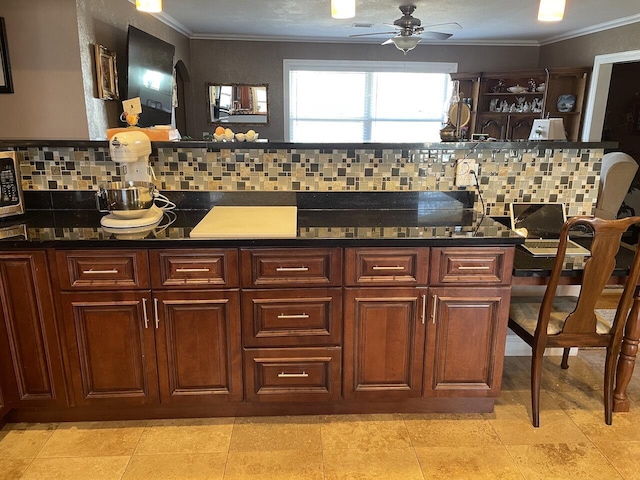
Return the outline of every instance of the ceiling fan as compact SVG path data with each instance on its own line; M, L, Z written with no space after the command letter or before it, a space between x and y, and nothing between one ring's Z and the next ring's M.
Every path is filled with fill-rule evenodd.
M439 40L445 40L451 37L453 33L446 33L430 30L425 30L425 28L438 27L439 30L453 30L462 29L461 25L455 22L442 23L422 26L421 20L412 16L416 8L414 5L404 5L399 7L403 15L391 24L384 24L396 29L393 31L350 35L350 37L355 37L375 35L394 34L396 35L381 44L384 45L392 43L406 54L408 51L413 49L422 39Z

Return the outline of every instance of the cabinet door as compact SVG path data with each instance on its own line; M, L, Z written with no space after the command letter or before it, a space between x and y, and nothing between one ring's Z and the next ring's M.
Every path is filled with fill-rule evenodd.
M242 370L239 305L239 291L209 291L187 292L170 291L166 292L154 292L154 323L156 327L156 341L161 403L186 404L208 403L214 401L238 401L242 399Z
M17 407L64 406L68 404L66 394L54 305L45 252L40 251L14 252L0 254L0 328L5 329L7 346L0 355L0 368L5 385L5 396L16 398L10 402ZM8 385L12 385L15 395L10 395Z
M425 328L424 317L427 288L363 288L361 289L345 289L344 346L344 372L343 377L344 397L348 399L389 400L421 396L422 386Z
M510 286L500 288L433 288L429 289L430 303L428 310L425 373L425 396L469 396L496 397L500 391L510 296Z
M61 298L76 400L79 405L108 406L134 406L158 403L158 394L153 322L150 317L150 292L123 292L62 293Z

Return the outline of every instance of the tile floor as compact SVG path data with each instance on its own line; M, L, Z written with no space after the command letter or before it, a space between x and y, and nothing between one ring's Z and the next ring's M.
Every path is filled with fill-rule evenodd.
M559 369L559 357L545 359L540 429L534 429L530 423L528 357L506 357L503 391L492 414L438 415L410 414L200 419L7 425L0 432L0 480L35 479L131 480L136 479L304 480L381 479L387 480L434 479L640 479L640 381L636 375L629 388L633 411L614 415L613 426L606 426L603 420L601 374L603 355L602 351L588 350L571 359L569 371Z

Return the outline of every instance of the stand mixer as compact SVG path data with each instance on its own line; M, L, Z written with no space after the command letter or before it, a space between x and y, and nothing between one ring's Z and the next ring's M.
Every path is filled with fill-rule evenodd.
M101 224L106 233L125 234L147 233L159 224L163 216L163 210L171 210L176 206L157 191L155 186L152 182L153 171L149 163L149 156L151 152L151 144L149 138L142 132L133 130L114 135L109 143L110 154L113 161L121 165L123 181L100 185L96 198L98 209L103 212L111 212L101 218ZM155 205L156 199L164 203L161 208Z

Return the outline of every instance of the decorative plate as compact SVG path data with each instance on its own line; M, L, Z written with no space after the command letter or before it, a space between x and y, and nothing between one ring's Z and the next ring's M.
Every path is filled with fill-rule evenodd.
M572 112L575 107L576 99L574 95L570 94L563 94L558 97L557 104L557 108L559 112Z

